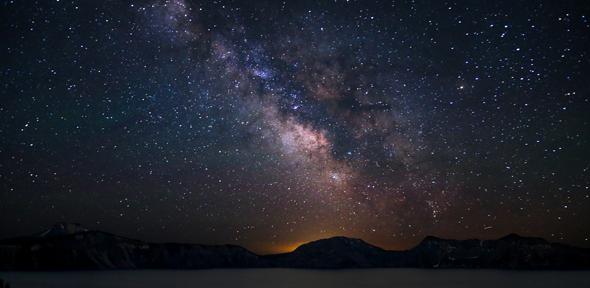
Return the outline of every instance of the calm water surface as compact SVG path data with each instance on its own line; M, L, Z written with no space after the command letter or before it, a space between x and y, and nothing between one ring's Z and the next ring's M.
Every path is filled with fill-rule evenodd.
M525 287L590 287L590 271L510 271L488 270L440 270L394 269L348 270L305 270L283 269L245 269L243 270L153 270L125 271L67 272L0 272L0 278L8 280L13 288L36 287L86 287L90 288L107 287L139 287L143 288L158 287L294 287L300 288L325 287L441 287L492 287L496 288Z

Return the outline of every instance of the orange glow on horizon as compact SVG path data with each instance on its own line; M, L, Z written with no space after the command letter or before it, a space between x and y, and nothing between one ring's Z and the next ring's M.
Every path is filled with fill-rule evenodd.
M278 245L276 251L279 253L286 253L291 252L298 248L300 246L310 241L301 241L297 242L287 243L282 245Z

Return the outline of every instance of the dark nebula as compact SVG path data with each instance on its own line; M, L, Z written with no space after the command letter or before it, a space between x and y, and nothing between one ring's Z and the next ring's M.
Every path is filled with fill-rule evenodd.
M191 1L47 1L2 1L0 136L0 238L37 232L58 221L79 222L88 227L151 241L239 244L261 253L285 251L302 242L339 235L361 238L388 249L410 248L427 235L454 238L495 238L512 232L590 247L590 6L584 1Z

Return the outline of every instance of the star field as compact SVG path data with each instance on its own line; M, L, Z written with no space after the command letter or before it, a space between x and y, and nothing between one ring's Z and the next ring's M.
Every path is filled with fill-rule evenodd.
M590 119L587 114L590 109L590 7L582 1L450 1L149 1L2 1L2 79L0 89L0 237L32 233L59 221L79 222L91 228L153 241L239 244L261 253L284 252L302 242L339 235L361 238L386 248L404 250L428 235L455 238L495 238L511 232L590 247Z

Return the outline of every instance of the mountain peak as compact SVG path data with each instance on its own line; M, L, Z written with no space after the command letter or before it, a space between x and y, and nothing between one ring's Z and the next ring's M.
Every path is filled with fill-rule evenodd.
M498 239L498 240L502 241L515 242L523 242L541 244L545 244L549 243L548 241L542 238L536 237L532 237L522 236L518 234L514 233L512 233L503 237Z
M325 239L316 240L302 245L290 253L277 256L279 266L310 268L343 268L378 267L383 266L389 253L381 248L372 245L360 239L338 236Z
M383 250L380 248L375 246L368 243L361 239L356 238L352 238L341 236L337 236L329 238L321 239L313 241L303 244L296 248L294 252L308 252L320 250L359 250L357 249Z
M528 237L524 237L516 233L512 233L505 235L506 236L500 238L500 240L512 240L526 238Z
M58 222L48 229L44 231L37 234L37 236L42 237L49 237L65 235L69 235L82 232L90 231L81 225L82 224L76 223Z
M424 237L422 241L420 242L425 242L438 241L445 240L441 238L434 236L430 235L425 237Z
M349 237L343 236L334 236L334 237L319 239L308 243L319 242L319 241L328 242L334 242L353 243L358 243L360 242L367 243L362 240L363 239Z

